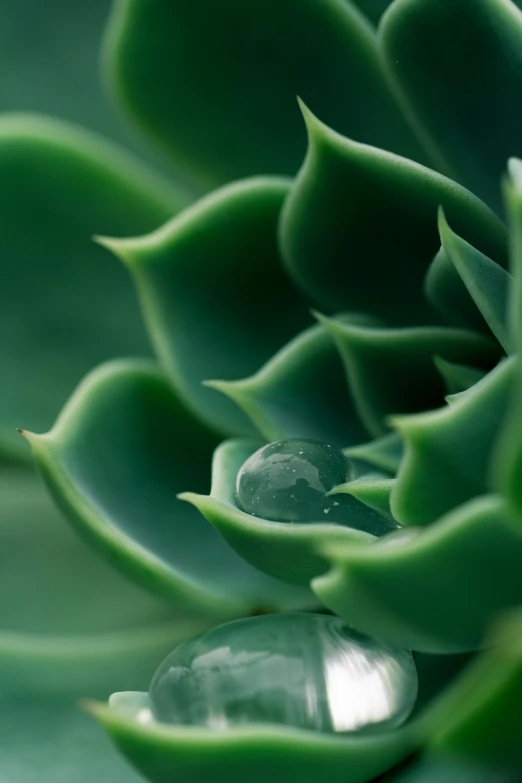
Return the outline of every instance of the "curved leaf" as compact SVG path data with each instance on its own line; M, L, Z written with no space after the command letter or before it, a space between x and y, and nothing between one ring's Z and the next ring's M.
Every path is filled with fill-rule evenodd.
M522 602L522 584L519 577L522 552L522 528L506 502L495 496L482 496L456 509L425 530L403 530L389 535L369 547L335 546L325 542L319 551L332 562L332 571L312 581L312 588L327 607L344 618L358 630L409 648L438 653L457 652L474 649L481 644L488 625L499 611Z
M91 242L93 231L131 233L149 230L179 209L182 199L133 159L108 143L66 124L38 117L4 115L0 120L0 229L2 262L0 268L0 364L3 378L0 394L0 448L19 454L23 447L14 429L22 423L33 429L46 429L67 397L86 371L99 361L132 352L149 352L132 289L123 271L106 252Z
M352 461L358 463L362 463L362 472L366 474L368 465L378 471L387 473L394 476L399 468L403 455L403 441L396 431L380 437L368 442L349 447L343 450L344 454Z
M439 356L434 356L433 361L444 382L449 395L454 395L467 390L483 379L486 373L473 367L448 361ZM447 402L449 397L446 397Z
M433 361L433 354L441 354L449 360L466 361L489 367L499 355L497 346L485 338L472 332L439 327L426 327L390 329L363 326L321 316L320 320L335 341L344 363L349 387L359 416L370 432L377 436L386 433L386 419L390 414L411 413L432 408L442 404L444 397L444 387Z
M0 692L41 698L74 697L105 694L117 687L128 687L139 682L146 684L157 662L175 643L209 625L209 619L184 617L125 580L81 543L57 513L40 481L28 471L6 471L0 475L0 567L2 575L2 589L0 593Z
M368 473L339 486L329 492L330 495L335 494L344 493L352 495L376 510L383 515L393 519L390 507L390 497L394 482L394 479L390 479L387 475L378 473Z
M281 205L288 191L288 181L274 178L257 178L230 185L205 198L150 235L136 239L122 240L100 239L127 263L135 281L150 334L160 358L189 407L221 432L253 433L243 412L223 395L200 384L204 380L216 378L230 380L243 377L255 371L278 349L310 320L307 309L282 270L276 242L276 228Z
M165 379L151 363L128 361L104 365L85 379L69 402L52 430L45 435L28 435L35 459L58 503L82 535L134 580L174 600L179 608L227 616L248 613L260 605L270 604L278 607L292 601L291 590L255 571L236 555L193 509L177 501L176 493L188 486L204 490L209 478L207 471L216 439L204 426L191 417L174 394Z
M522 768L522 729L519 718L519 707L522 696L522 614L518 609L503 617L488 640L488 647L469 669L443 696L430 715L426 716L429 745L438 752L483 763L490 767L521 772Z
M444 250L458 272L470 295L493 333L506 352L510 353L510 344L507 321L507 307L508 293L512 283L512 277L507 271L459 237L449 226L442 211L439 216L439 229Z
M389 74L395 85L397 96L415 128L441 169L473 191L498 211L502 211L499 182L508 157L522 154L522 114L518 109L522 96L522 13L514 3L495 0L443 0L396 0L385 15L380 28L380 40ZM442 55L439 41L445 41Z
M182 174L206 189L237 178L260 174L294 174L305 150L305 138L294 98L300 94L335 126L357 139L415 157L422 154L393 100L379 59L374 32L361 14L346 0L324 0L320 3L297 0L223 0L217 5L209 0L194 0L190 4L179 0L117 0L105 41L104 68L112 94L125 111L174 161Z
M428 267L424 280L424 294L429 303L446 322L456 326L472 329L481 333L491 334L488 327L445 249L442 246Z
M416 733L413 724L395 731L369 736L337 736L319 732L301 730L287 726L244 726L224 731L140 721L139 717L144 705L143 693L131 694L115 694L108 705L92 703L88 708L102 724L124 755L153 783L169 783L173 780L204 780L214 783L225 780L235 783L248 779L252 783L264 783L268 779L276 783L298 780L304 783L314 783L324 777L331 783L366 783L402 760L416 747Z
M512 392L515 365L513 360L505 360L482 380L447 407L421 414L396 419L392 422L405 441L405 455L398 472L391 499L391 508L396 519L403 524L420 525L428 524L461 503L488 490L492 451L506 416L506 408Z
M343 367L333 341L324 328L316 326L302 332L276 354L254 375L243 380L231 382L208 382L211 386L223 392L245 411L256 428L269 442L297 437L332 442L340 446L350 442L357 443L366 437L367 433L354 409L346 383Z
M315 300L334 310L358 310L381 317L387 322L400 325L425 323L434 320L421 296L424 273L440 244L437 229L437 208L442 204L448 218L459 234L500 264L505 265L505 227L485 205L462 187L431 170L403 158L353 141L337 134L304 109L309 136L308 154L283 209L281 224L281 238L283 255L291 277Z
M224 442L216 451L213 462L211 495L185 493L180 497L194 505L225 539L228 544L256 567L273 576L295 584L308 586L310 579L326 570L327 562L319 552L319 544L324 541L339 542L348 540L358 545L367 545L375 540L371 534L337 525L321 523L315 524L279 523L252 516L241 510L237 503L235 489L238 470L259 445L251 441L238 439ZM303 595L302 606L312 606L315 602L307 590Z
M494 455L492 470L494 483L499 490L506 495L518 512L522 514L522 491L520 479L522 467L522 406L521 402L522 378L522 364L518 361L513 391L508 401L508 408L505 421ZM522 341L522 161L511 159L509 167L510 179L506 181L504 190L510 226L511 264L513 283L510 290L508 313L510 342L519 352Z

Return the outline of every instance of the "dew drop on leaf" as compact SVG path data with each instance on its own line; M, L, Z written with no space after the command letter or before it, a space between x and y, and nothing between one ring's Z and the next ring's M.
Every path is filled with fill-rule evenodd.
M239 507L250 515L268 520L287 523L334 523L361 530L379 536L397 528L396 524L349 494L327 495L329 491L348 480L349 462L341 451L327 443L297 439L289 439L268 444L251 455L241 468L237 476L236 493Z
M150 695L155 718L160 721L178 725L195 725L217 730L248 724L278 724L332 733L357 732L369 733L396 727L407 719L416 701L418 685L416 668L411 653L352 631L341 618L315 614L293 613L260 616L232 622L203 633L177 647L161 664L152 681Z

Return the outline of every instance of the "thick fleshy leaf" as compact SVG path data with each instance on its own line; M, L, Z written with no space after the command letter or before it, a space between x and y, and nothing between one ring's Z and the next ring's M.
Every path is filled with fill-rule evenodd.
M519 714L522 695L522 614L519 608L503 617L488 640L488 648L449 690L434 709L433 714L427 717L429 744L438 752L481 762L492 767L522 771L522 727Z
M485 376L485 372L469 366L448 361L439 356L434 356L433 361L445 384L448 394L452 395L457 394L472 387Z
M145 694L114 694L109 705L94 703L88 708L102 724L125 756L153 783L170 783L174 780L240 783L246 779L254 783L286 783L290 780L312 783L324 778L331 783L366 783L396 764L412 752L417 742L415 723L391 732L366 736L336 736L284 726L243 726L224 731L217 731L196 727L177 726L153 722L140 722Z
M394 482L394 479L390 479L386 474L376 473L367 473L349 482L338 486L328 494L346 493L352 495L376 510L385 516L392 518L390 507L390 497Z
M445 390L443 382L433 362L433 355L438 354L449 360L467 362L491 367L499 355L498 347L491 341L473 332L440 327L426 327L390 329L363 326L320 316L321 322L332 336L342 357L350 390L360 417L368 430L378 437L387 431L387 417L392 414L411 413L439 406L443 402Z
M480 645L488 625L499 610L522 603L522 584L520 578L520 559L522 555L522 532L520 523L507 503L496 496L481 496L456 509L428 528L403 530L393 533L368 547L324 544L320 551L332 562L332 571L313 580L312 587L324 604L359 630L413 649L439 653L456 652L473 649Z
M445 249L441 247L428 268L424 280L424 295L430 304L447 323L457 326L472 329L481 333L490 334L490 331Z
M204 491L207 485L211 454L216 442L215 437L184 408L164 378L151 363L127 360L103 366L86 378L69 402L52 430L45 435L28 435L36 461L58 503L82 535L136 581L174 600L179 610L190 609L227 616L248 613L260 605L284 607L296 597L294 591L254 570L236 555L193 509L177 500L175 495L187 486Z
M450 3L437 0L396 0L386 14L380 28L380 39L389 74L395 85L397 95L417 131L441 169L476 193L498 211L502 211L499 184L508 157L522 154L522 114L517 108L522 98L522 13L513 2L494 0L454 0ZM444 53L441 57L440 41L444 41Z
M243 412L224 395L200 383L207 379L233 380L244 377L255 371L291 337L310 321L308 310L282 269L277 246L276 230L281 205L288 191L288 181L274 178L259 178L232 184L207 197L152 234L138 239L124 240L101 240L128 264L136 285L151 338L165 367L190 408L221 432L253 433Z
M403 158L347 139L330 129L305 108L304 113L309 135L308 155L283 209L281 231L282 250L288 270L295 281L319 304L337 310L358 310L382 317L391 324L419 324L435 320L422 298L423 280L427 267L440 245L437 227L437 208L442 205L451 224L459 234L498 263L505 265L505 227L485 205L462 187L431 170Z
M444 250L453 264L472 298L492 332L506 352L510 352L507 318L508 293L512 282L512 277L507 271L459 237L450 227L441 211L439 215L439 229Z
M358 545L367 545L375 540L371 534L333 524L320 523L316 524L282 523L267 520L247 514L239 508L236 497L236 480L239 469L260 444L248 440L234 439L223 443L216 451L213 462L211 495L184 493L181 497L198 508L208 521L239 554L256 567L278 578L300 585L308 585L312 578L326 570L328 563L320 553L320 542L330 541L332 545L347 540ZM310 608L314 603L314 598L308 593L308 604L304 598L302 603Z
M394 432L368 442L349 447L343 450L346 456L357 463L362 463L361 472L366 474L368 471L367 466L394 476L399 468L403 455L403 442L401 438L397 433Z
M315 326L302 332L269 360L265 366L250 378L233 382L211 382L212 386L223 392L245 411L256 428L269 442L297 437L332 442L342 447L349 443L358 443L366 437L367 433L353 406L353 402L348 390L340 357L330 336L322 326Z
M30 471L4 470L0 478L0 568L2 575L2 589L0 593L0 692L41 698L62 696L101 695L118 687L128 687L139 681L146 684L158 660L177 642L207 626L210 620L178 616L166 605L124 579L81 542L58 515L38 477Z
M89 783L95 778L113 783L139 783L137 778L105 739L77 709L77 699L89 695L103 699L116 687L146 687L158 662L177 644L208 626L211 620L178 616L167 606L126 581L82 544L58 515L39 479L30 471L4 469L0 477L0 565L2 576L0 601L0 779L14 783Z
M499 366L448 406L434 411L395 419L393 423L405 441L405 452L391 497L391 508L396 519L403 524L418 525L428 524L461 503L487 491L490 484L489 476L492 451L505 418L507 405L511 395L516 366L513 360L504 360Z
M109 26L105 49L105 70L113 96L134 121L173 159L180 171L205 189L244 176L263 174L295 174L304 153L305 137L294 97L299 94L336 127L359 140L415 157L422 154L392 98L379 57L373 29L348 0L324 0L320 3L289 0L222 0L217 7L211 0L195 0L189 4L180 0L117 0Z
M99 361L117 356L149 352L132 288L124 272L105 250L91 242L92 232L134 233L151 229L181 208L181 198L132 158L104 141L68 125L35 116L7 116L0 117L0 249L2 262L0 266L0 365L2 369L2 387L0 393L0 448L21 453L23 445L14 429L22 424L41 431L49 427L58 410L81 377Z
M514 282L510 292L510 300L508 304L508 316L511 345L519 351L522 344L522 160L512 159L509 162L509 176L504 182L504 192L506 208L508 215L510 247L510 267Z
M522 488L520 479L522 468L522 366L518 359L514 388L508 403L508 410L502 432L494 456L492 470L494 483L500 491L506 495L517 510L522 514ZM519 352L522 341L522 161L512 160L509 167L510 179L506 181L504 189L510 227L511 259L511 268L514 279L510 292L509 311L509 319L510 342Z

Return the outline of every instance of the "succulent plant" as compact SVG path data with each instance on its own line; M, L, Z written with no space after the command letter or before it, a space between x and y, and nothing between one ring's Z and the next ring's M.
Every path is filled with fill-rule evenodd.
M522 376L518 354L522 320L522 76L522 9L512 0L133 0L115 0L103 46L104 75L112 97L169 159L162 175L92 133L48 117L0 116L2 287L3 380L0 425L3 580L0 646L2 697L0 775L11 783L139 780L129 763L153 783L251 780L415 783L513 783L521 777L522 606ZM27 447L13 429L20 425L51 495L79 538L64 525L32 470ZM77 709L78 698L112 738L120 756L94 720Z

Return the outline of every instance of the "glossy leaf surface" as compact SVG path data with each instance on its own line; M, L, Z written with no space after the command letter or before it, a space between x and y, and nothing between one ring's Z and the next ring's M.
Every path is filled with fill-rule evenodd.
M172 779L187 780L206 780L212 783L225 780L235 783L247 779L255 783L262 783L268 779L278 783L284 783L290 779L312 783L325 774L331 783L366 783L401 760L411 752L416 743L415 730L405 728L375 736L331 737L318 732L283 727L261 726L242 727L224 731L174 726L158 723L140 723L137 718L144 707L144 694L114 694L110 706L94 703L90 709L129 760L153 783L171 783Z
M213 389L201 385L202 381L210 379L235 380L256 371L284 343L311 320L305 305L282 270L276 241L277 222L282 203L288 191L288 181L274 178L258 178L230 185L204 199L152 234L135 240L102 240L126 262L133 276L151 337L160 358L189 407L221 432L252 433L252 429L239 408Z
M105 365L90 375L78 389L52 430L44 436L28 435L36 461L57 501L81 534L113 562L135 580L175 601L177 607L224 616L246 613L267 601L278 607L293 599L283 585L267 578L244 563L194 510L176 500L176 494L188 486L204 490L209 480L208 467L216 439L204 426L193 419L174 394L165 379L151 363L127 361Z
M63 123L31 116L4 116L0 121L0 189L3 206L0 217L2 263L0 267L0 360L3 380L0 395L0 446L5 450L23 452L23 444L14 430L17 425L42 430L50 426L55 414L84 374L101 360L135 352L149 353L132 288L124 272L106 251L91 242L93 232L137 232L150 229L178 210L182 199L128 155L93 136Z
M325 605L361 631L413 649L439 653L456 652L474 649L479 646L490 623L498 611L508 606L515 606L522 601L522 588L519 576L519 565L522 554L522 536L520 524L504 500L495 496L483 496L453 510L427 529L410 529L391 534L369 547L332 546L325 542L321 550L331 561L333 567L330 572L314 580L311 586ZM484 579L485 574L494 575L494 579Z
M293 583L308 586L310 579L326 569L327 563L320 553L320 541L338 542L349 540L359 545L371 544L375 539L370 534L333 524L321 522L317 524L283 523L271 521L247 514L239 508L236 498L236 477L244 462L260 444L251 441L237 439L224 442L216 451L213 462L211 495L197 495L193 493L184 493L181 497L198 508L208 521L243 558L267 573ZM309 607L314 605L314 598L310 595L307 600L303 605Z
M506 270L478 251L452 231L442 212L439 216L439 228L444 249L457 271L473 300L493 333L505 351L509 353L510 349L507 319L508 293L512 282L512 277Z
M263 174L294 174L305 151L305 136L294 97L300 95L333 126L359 140L416 157L421 154L390 93L378 55L375 34L360 12L347 0L302 1L298 0L223 0L217 5L209 0L194 0L191 4L177 0L117 0L108 30L105 49L105 70L111 91L124 110L175 162L180 171L205 189L240 177Z
M346 382L342 363L333 341L324 328L316 326L302 332L270 359L259 371L249 378L233 382L210 382L213 386L228 396L245 411L256 428L269 442L297 437L332 442L340 446L351 442L357 443L366 437L367 433L356 412Z
M522 13L513 2L500 0L396 0L386 14L380 29L380 38L388 70L405 109L441 169L473 191L498 211L502 211L499 183L509 156L522 154L522 115L518 109L522 95ZM444 57L440 49L440 40L444 40Z
M396 419L394 423L405 442L405 455L400 467L391 500L392 511L397 520L404 524L419 525L428 524L461 503L487 491L490 484L490 470L492 453L506 415L507 404L511 397L516 366L512 360L505 360L453 404L434 411Z
M436 222L437 208L442 205L451 224L460 235L498 263L506 264L505 228L498 218L476 197L452 181L411 161L342 137L303 109L309 135L308 154L283 209L280 234L283 254L288 271L297 284L317 303L336 310L356 310L381 317L391 325L433 323L434 317L421 296L424 273L440 245Z
M322 322L335 341L344 363L348 382L357 411L368 430L378 437L387 431L387 417L392 414L411 413L436 407L442 403L444 396L444 387L433 361L434 353L450 360L482 364L493 363L498 354L498 349L492 342L472 332L438 327L426 327L395 329L368 327L337 320L321 318Z

